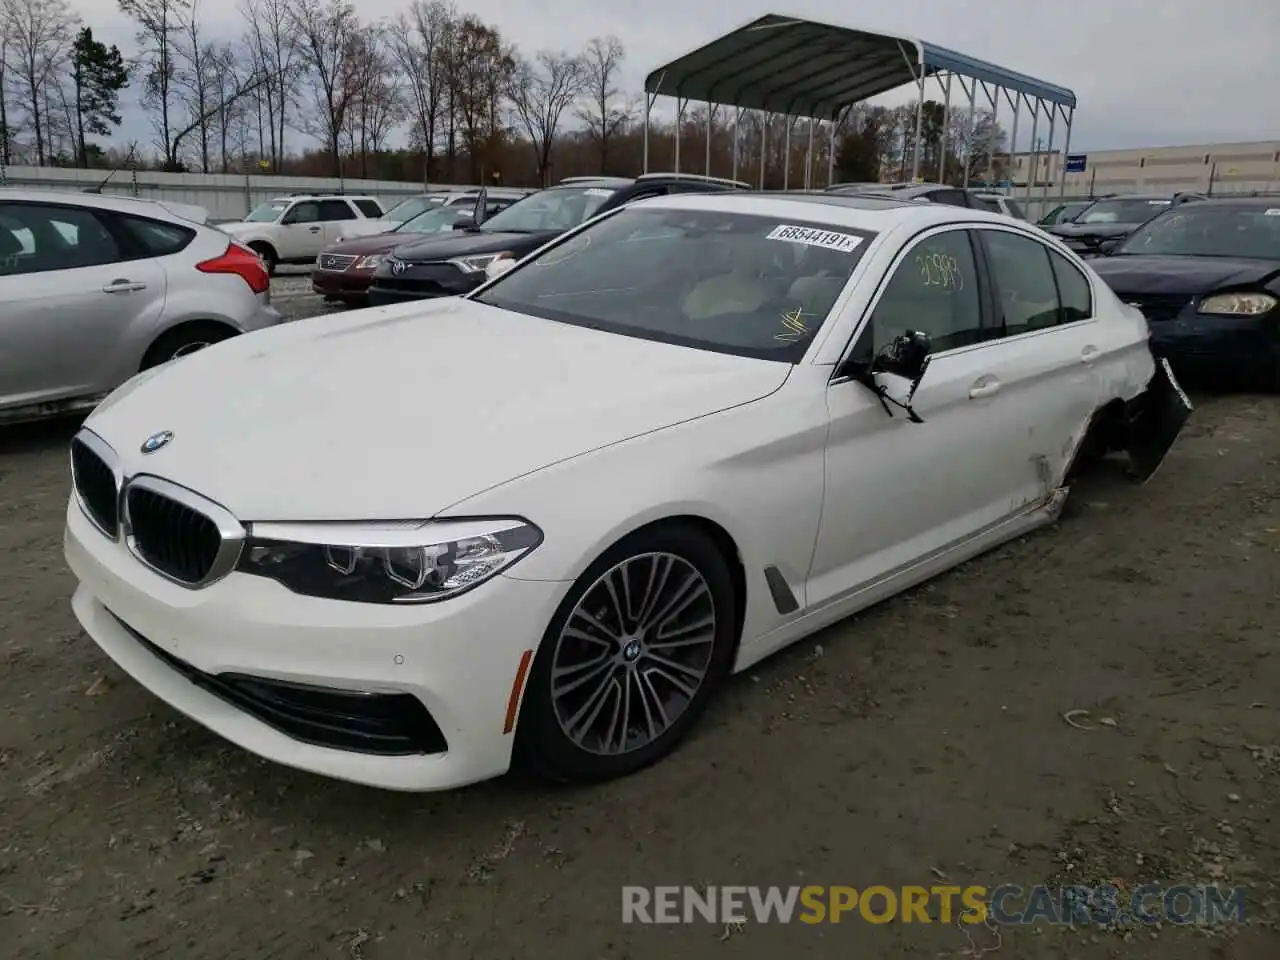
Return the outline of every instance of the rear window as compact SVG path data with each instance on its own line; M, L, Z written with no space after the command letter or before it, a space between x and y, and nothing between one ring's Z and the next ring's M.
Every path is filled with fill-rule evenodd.
M115 217L132 239L136 243L148 254L155 257L172 255L186 248L195 236L195 231L172 224L130 215L119 214Z
M625 335L742 356L797 363L825 321L874 234L841 226L714 211L643 208L627 207L544 251L497 281L474 299L523 314Z
M1024 211L1016 201L1010 198L1006 198L1005 202L1007 206L1010 215L1019 219L1025 220L1026 218Z
M357 208L367 217L378 219L383 216L383 211L378 203L371 199L354 199L353 201Z
M994 200L978 195L971 195L974 207L991 212L1002 213L999 203Z

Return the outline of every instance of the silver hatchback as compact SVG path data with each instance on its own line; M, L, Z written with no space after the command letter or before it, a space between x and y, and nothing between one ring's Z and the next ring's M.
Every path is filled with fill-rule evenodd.
M269 276L258 255L205 222L206 212L198 208L119 196L4 189L0 191L0 424L90 409L107 393L137 373L229 337L279 324L283 317L270 305Z

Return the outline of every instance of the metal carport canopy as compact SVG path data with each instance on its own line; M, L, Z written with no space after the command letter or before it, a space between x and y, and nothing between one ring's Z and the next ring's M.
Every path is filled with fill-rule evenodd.
M847 106L943 72L953 73L1072 110L1077 105L1073 91L919 40L834 25L769 13L653 70L645 79L645 91L650 97L663 96L834 121Z

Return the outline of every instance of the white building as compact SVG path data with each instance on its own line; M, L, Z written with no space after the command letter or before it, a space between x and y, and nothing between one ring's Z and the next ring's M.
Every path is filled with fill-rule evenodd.
M1130 192L1170 193L1190 190L1217 194L1248 192L1280 192L1280 140L1269 141L1176 146L1072 153L1078 167L1083 157L1083 172L1066 172L1065 194L1082 195ZM1041 152L1037 158L1034 183L1037 187L1047 184L1054 195L1058 192L1062 152L1056 149L1050 154ZM1017 190L1026 186L1032 162L1030 153L1020 152L1014 155L1011 176Z

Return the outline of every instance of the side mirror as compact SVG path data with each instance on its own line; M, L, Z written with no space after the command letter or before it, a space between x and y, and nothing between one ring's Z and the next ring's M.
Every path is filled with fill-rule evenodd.
M1099 253L1103 256L1108 256L1114 253L1123 242L1123 238L1112 238L1101 242L1098 246Z
M869 363L864 359L846 361L840 373L861 384L875 394L888 414L892 415L891 404L905 410L911 423L923 423L922 419L912 408L913 397L927 369L932 348L930 337L922 331L907 331L883 347Z
M914 387L923 376L928 358L933 351L929 335L920 331L908 331L887 344L879 351L872 364L872 373L881 372L893 374L909 380Z

